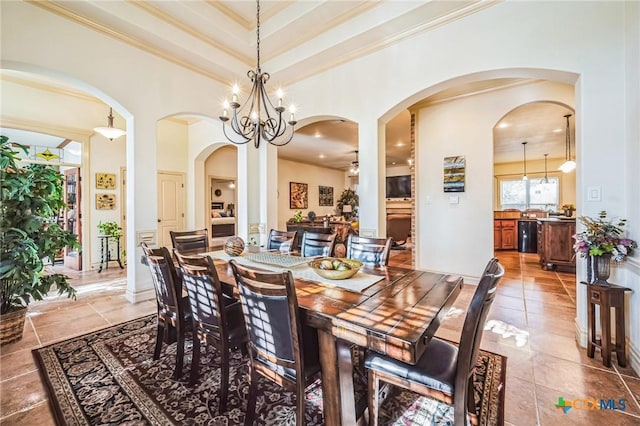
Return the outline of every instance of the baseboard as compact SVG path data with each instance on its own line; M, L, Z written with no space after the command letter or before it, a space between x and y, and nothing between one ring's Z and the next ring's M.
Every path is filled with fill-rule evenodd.
M636 374L640 374L640 348L635 348L629 340L628 342L628 365L633 369Z
M155 290L152 288L139 291L135 292L131 292L128 287L125 294L125 297L129 302L134 303L138 303L143 301L150 300L155 298Z
M585 330L581 328L577 318L575 318L575 324L576 336L578 343L582 348L586 348L587 346L587 340L588 336L586 327Z

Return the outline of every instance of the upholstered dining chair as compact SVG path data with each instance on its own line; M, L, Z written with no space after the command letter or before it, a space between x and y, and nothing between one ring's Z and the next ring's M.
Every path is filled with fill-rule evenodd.
M282 245L286 243L290 245L288 251L294 248L295 240L298 231L282 231L274 229L271 229L269 235L267 243L267 250L280 250Z
M323 234L307 232L305 231L303 234L300 250L300 254L302 257L323 256L332 256L336 240L336 233L328 234Z
M222 288L215 267L211 258L207 256L187 256L174 251L182 271L183 279L191 305L193 322L193 353L191 367L190 384L194 385L198 380L201 348L201 343L212 344L218 351L221 357L220 368L221 372L220 391L220 413L226 411L229 383L229 353L234 348L243 348L248 340L239 301L233 301L223 296Z
M347 240L346 251L346 257L352 259L376 266L384 266L388 265L390 251L392 243L392 238L376 238L362 237L354 235L349 235Z
M379 384L381 380L454 406L454 425L467 425L467 415L471 424L477 424L477 414L475 410L473 383L473 373L488 311L495 297L496 286L504 274L503 266L494 258L489 261L473 296L465 318L459 346L434 337L428 342L424 353L414 366L371 351L365 359L365 367L368 371L368 389L369 425L378 425L378 406Z
M203 250L208 248L210 244L209 243L208 231L205 227L204 229L189 231L170 231L172 243L174 249L182 252L192 250Z
M165 247L150 249L144 241L141 245L145 256L145 260L150 269L155 290L157 305L157 329L154 359L159 359L163 342L171 343L174 333L177 339L176 364L173 377L178 379L182 374L186 330L191 328L191 314L189 302L187 297L182 296L182 281L175 269L173 261L169 252Z
M320 374L317 334L315 329L303 325L300 318L293 277L290 271L279 273L271 273L256 271L240 266L234 259L230 262L237 284L249 339L250 371L250 383L245 421L245 425L252 425L255 418L258 380L259 374L296 394L296 425L303 425L305 421L305 390Z

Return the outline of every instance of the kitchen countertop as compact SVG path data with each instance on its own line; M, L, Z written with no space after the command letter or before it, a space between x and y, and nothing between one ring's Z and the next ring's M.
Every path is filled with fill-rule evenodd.
M541 218L537 218L538 221L561 222L559 221L575 222L576 218L574 217L563 217L559 216L557 217Z

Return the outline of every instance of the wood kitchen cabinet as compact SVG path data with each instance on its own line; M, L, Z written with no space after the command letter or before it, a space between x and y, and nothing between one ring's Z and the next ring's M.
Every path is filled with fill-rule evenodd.
M538 252L540 259L540 263L543 269L548 270L556 269L571 272L575 272L575 253L573 249L575 230L576 228L575 219L538 219Z
M517 236L516 219L494 219L494 250L513 250L517 248Z

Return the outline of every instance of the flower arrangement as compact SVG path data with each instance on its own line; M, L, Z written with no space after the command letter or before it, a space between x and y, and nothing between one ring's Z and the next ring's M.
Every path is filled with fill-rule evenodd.
M568 210L575 211L576 209L574 205L572 204L563 204L561 208L563 210Z
M623 233L623 228L626 223L626 219L619 219L616 221L607 219L607 211L601 211L597 219L585 216L578 217L578 220L585 226L585 230L574 235L575 242L574 249L581 257L596 256L601 256L607 254L611 254L612 260L619 262L624 261L628 255L632 255L633 249L637 248L637 243L630 239L620 237Z

